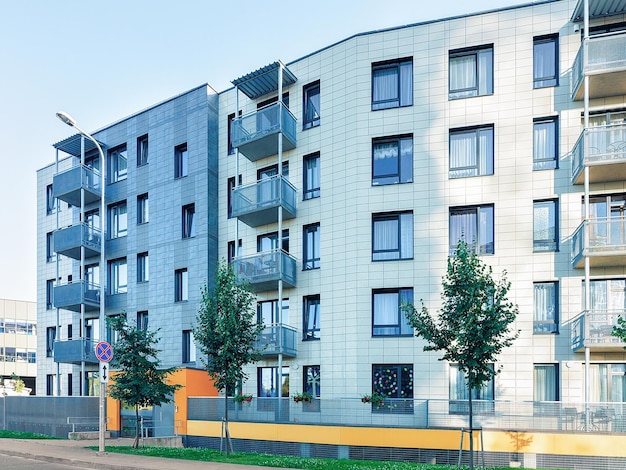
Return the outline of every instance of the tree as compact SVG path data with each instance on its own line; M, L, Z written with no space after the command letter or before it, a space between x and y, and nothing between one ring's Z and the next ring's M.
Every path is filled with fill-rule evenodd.
M133 325L128 324L125 315L109 318L109 325L113 331L117 333L117 340L113 345L114 354L113 365L119 370L109 388L111 397L135 408L136 426L135 439L132 447L137 449L139 440L139 408L147 406L158 406L172 401L174 392L183 386L176 384L170 384L166 383L168 376L177 371L177 368L160 368L160 361L158 357L159 350L155 348L159 340L156 336L159 330L151 331L144 329L138 329Z
M443 279L442 305L437 319L432 317L423 302L419 310L413 305L407 305L403 307L409 322L415 331L415 335L427 341L423 351L443 351L443 356L439 359L458 364L458 369L464 373L469 393L470 463L470 470L473 469L473 424L472 391L480 388L498 373L499 369L492 366L503 349L510 346L519 335L519 331L510 331L510 325L515 319L519 309L506 299L511 284L506 280L506 270L499 281L494 281L492 277L492 268L485 265L465 241L461 240L457 245L455 255L448 257L446 274Z
M617 318L617 325L614 325L612 330L611 335L621 340L621 342L626 343L626 319L621 316Z
M222 261L217 269L214 287L210 291L206 285L203 287L201 304L197 317L197 327L192 331L200 350L207 358L203 362L217 389L225 392L224 408L224 418L227 444L225 453L229 454L230 440L228 429L228 393L235 389L236 385L248 378L243 366L256 361L262 356L254 347L263 329L263 324L257 323L255 309L256 297L249 284L237 277L231 265Z

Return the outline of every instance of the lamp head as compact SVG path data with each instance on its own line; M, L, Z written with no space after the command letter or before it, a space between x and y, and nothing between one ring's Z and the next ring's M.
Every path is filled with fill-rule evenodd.
M75 127L76 126L76 122L71 116L64 112L60 112L62 111L56 113L57 118L61 120L63 122L71 127Z

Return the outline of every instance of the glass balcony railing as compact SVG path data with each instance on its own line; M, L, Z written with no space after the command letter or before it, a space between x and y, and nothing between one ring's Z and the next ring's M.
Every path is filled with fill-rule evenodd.
M621 181L626 179L626 124L617 124L615 125L591 127L583 130L572 151L572 183L582 185L584 177L583 172L585 165L590 167L589 179L591 183L614 181Z
M589 257L591 267L621 266L626 264L626 219L619 217L612 218L603 218L595 220L585 220L577 229L572 237L572 265L576 268L580 268L584 267L584 256ZM587 243L584 241L588 237Z
M81 247L85 248L85 258L96 256L100 254L101 232L98 230L84 223L80 223L68 227L56 230L53 234L54 253L61 254L77 260L81 260Z
M278 153L278 140L276 136L281 131L283 151L291 150L296 147L296 118L282 102L276 102L248 115L232 120L232 146L236 148L252 162Z
M283 220L291 219L296 216L296 188L286 179L280 175L276 175L270 178L263 179L251 185L237 187L232 193L232 215L251 227L255 227L278 222L278 208L283 207Z
M233 261L233 267L237 275L247 280L257 292L269 291L278 289L278 281L282 279L284 287L290 288L296 286L296 260L287 253L281 250L273 250L244 257L235 258Z
M572 349L577 352L587 347L595 351L622 351L626 344L616 337L611 335L614 326L617 326L617 320L621 317L625 317L626 309L619 310L585 310L571 321L571 341Z
M584 40L581 45L572 67L571 80L571 94L573 100L582 100L584 91L583 80L585 74L590 76L589 92L590 98L594 98L623 95L626 89L626 33L621 32L591 37L587 41L587 53L588 57L586 65L584 58L585 44Z
M60 285L54 287L54 307L77 312L81 312L81 305L84 305L86 311L98 310L100 303L100 287L96 285L88 283L83 280L79 280L68 284Z
M73 363L75 364L83 362L90 363L98 363L98 360L95 354L95 348L96 342L90 339L79 338L81 339L76 339L60 341L55 341L53 350L54 362L61 363Z
M53 196L75 206L81 207L81 189L85 189L84 198L85 205L98 201L101 195L101 189L100 187L101 177L98 171L86 166L79 165L57 174L53 178Z
M276 356L280 353L286 356L292 357L296 357L297 353L297 330L287 325L271 325L264 328L256 344L256 349L260 351L264 356Z

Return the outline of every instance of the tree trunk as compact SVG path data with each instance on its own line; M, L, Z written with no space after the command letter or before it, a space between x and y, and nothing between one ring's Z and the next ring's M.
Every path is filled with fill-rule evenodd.
M470 386L469 393L469 429L470 427L469 434L470 438L469 445L469 453L470 457L469 464L469 470L473 470L473 414L472 393L472 389Z
M137 449L138 447L140 428L139 413L139 406L135 405L136 428L135 433L135 438L133 444L133 449Z
M227 387L226 386L225 395L225 399L224 403L225 407L224 413L225 427L225 431L226 451L226 456L230 456L230 444L231 446L228 425L228 392L229 388Z

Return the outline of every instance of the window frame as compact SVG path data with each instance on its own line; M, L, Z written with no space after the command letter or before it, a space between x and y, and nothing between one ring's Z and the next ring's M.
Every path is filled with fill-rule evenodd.
M404 57L404 58L372 63L371 68L371 107L372 111L405 107L413 105L413 88L414 84L413 57ZM386 72L396 77L396 91L395 96L383 97L377 97L377 82L384 79Z
M559 252L559 208L558 199L555 198L551 199L533 200L533 252L537 253L542 252ZM549 222L552 226L547 229L540 230L537 226L537 215L536 211L544 207L548 207L548 218L550 218ZM552 237L538 238L539 233L548 231L548 233L553 232Z
M481 96L489 96L494 94L494 44L486 44L480 46L451 50L449 50L448 57L448 96L449 100L463 99ZM473 69L474 86L467 86L463 88L453 88L453 64L456 59L465 58L474 56L474 71ZM486 66L485 77L480 71L481 54L489 54L484 56L489 61L484 65Z
M53 357L54 353L54 344L56 340L56 327L46 327L46 357Z
M558 116L550 116L533 119L533 171L559 169L559 164L558 152L559 146L559 131ZM543 135L543 128L545 133L552 133L553 136L552 143L544 137L545 142L541 142L540 139Z
M174 178L177 179L187 177L189 173L189 163L188 148L187 143L183 143L174 147Z
M54 232L47 232L46 235L46 262L49 263L54 262L56 259L56 254L54 251Z
M126 257L119 258L108 260L108 273L109 295L113 295L126 294L128 291L128 266Z
M559 365L555 363L538 363L533 365L533 402L556 402L560 401L560 390ZM540 387L538 373L541 369L546 371L551 370L553 383L551 384L543 384L543 387ZM549 388L554 388L553 394L549 393Z
M303 156L303 200L308 200L320 197L320 181L321 177L320 160L320 151ZM315 162L311 167L309 164L310 162Z
M149 281L149 252L143 252L137 254L137 269L136 267L137 275L137 283L144 283Z
M149 313L148 309L143 311L137 311L136 316L136 329L139 330L147 331L148 330L149 322Z
M379 186L393 184L404 184L413 182L413 160L414 156L413 147L413 134L402 134L404 135L389 136L374 138L372 140L372 154L371 158L372 172L372 186ZM395 143L396 153L396 158L395 171L391 172L381 173L381 168L377 169L376 161L394 157L376 158L380 153L385 151L385 147L391 144L390 149ZM410 154L405 154L408 150L410 150Z
M128 175L128 164L127 145L124 143L108 150L108 169L108 183L111 184L126 180ZM125 165L121 163L125 161Z
M148 164L149 152L149 143L148 134L145 134L137 138L137 168Z
M174 291L175 289L174 302L185 302L189 300L189 283L188 268L183 268L175 270Z
M46 215L51 215L55 213L58 207L61 207L57 203L57 199L54 195L53 185L49 183L46 187Z
M320 125L320 108L321 94L320 81L318 80L303 86L303 115L302 119L303 125L302 129L306 130Z
M303 266L302 271L318 269L321 267L321 236L320 232L321 228L319 222L311 224L303 226L303 255L302 262Z
M495 128L494 124L486 124L484 125L450 129L448 142L449 148L449 179L455 179L471 177L489 176L494 174L495 161ZM475 141L474 151L472 155L475 165L453 166L453 161L458 161L462 160L463 155L457 155L453 150L457 148L453 143L455 139L461 137ZM487 136L487 148L483 148L482 139Z
M54 307L54 288L56 284L55 279L48 279L50 280L46 280L46 310L52 310Z
M233 240L228 241L227 246L227 262L230 263L236 258L242 255L242 239L238 239L238 248L236 253L235 250L235 241Z
M181 213L182 218L181 221L181 225L182 239L195 238L197 234L197 230L196 228L197 224L195 207L195 203L190 203L182 206Z
M549 35L537 36L533 38L533 88L536 89L550 87L555 87L559 85L559 33ZM547 65L549 64L540 61L540 54L538 54L538 47L546 45L552 45L551 51L553 56L551 65L552 69L550 73L542 76L538 76L542 64ZM549 56L545 61L550 59Z
M413 288L409 287L404 287L400 288L390 288L372 289L371 300L371 337L414 337L414 331L412 327L409 323L402 308L403 303L413 304ZM395 323L380 323L377 319L377 296L386 296L392 294L397 296L397 303L395 306L397 315L395 319ZM378 312L379 317L385 312Z
M533 335L559 334L559 324L560 310L559 301L560 293L558 281L533 282ZM545 299L541 302L542 298L538 297L542 290L547 292L551 296L544 295ZM542 311L538 308L540 303L544 303ZM551 291L548 291L549 286Z
M379 405L372 404L372 412L376 413L413 414L415 382L414 364L372 364L372 393L376 393L384 396L384 402Z
M473 412L475 415L494 414L495 393L496 391L495 382L495 375L479 389L468 390L465 374L458 368L458 364L452 363L449 366L449 404L450 414L469 414L469 394L472 393L473 407ZM458 385L460 381L464 385L462 388ZM494 364L488 364L494 370ZM462 392L459 397L458 392ZM455 376L453 381L453 373Z
M108 237L111 240L127 236L128 232L128 214L127 201L125 200L108 205L109 224Z
M320 294L311 295L303 296L303 326L302 330L303 334L302 341L311 341L320 340L321 335L320 324L321 302ZM313 308L313 318L311 318L311 308Z
M182 364L192 364L196 363L197 359L197 348L193 334L193 330L188 329L182 331Z
M388 261L411 260L414 255L414 224L413 211L401 211L397 212L376 213L372 214L372 227L371 250L373 262ZM389 221L397 221L397 231L396 235L397 249L376 249L377 243L376 229L377 223L390 222ZM386 254L392 254L397 253L397 257L385 257ZM405 217L410 215L410 219Z
M144 193L137 196L137 224L140 225L145 224L149 222L149 193Z
M227 180L227 218L230 219L232 218L233 200L233 191L236 187L242 185L242 174L239 174L239 180L237 186L235 184L235 176L229 177Z
M314 398L319 398L321 395L321 369L320 365L304 365L302 369L302 377L303 381L302 388L303 392L308 393Z
M473 228L478 238L476 241L469 241L465 238L469 249L475 251L479 256L484 255L491 255L495 254L495 204L481 204L483 205L455 206L449 208L449 254L453 257L460 237L454 237L452 232L453 228L452 220L453 216L458 216L474 212L475 216L475 224ZM490 218L490 227L485 227L490 233L481 233L481 214L485 214L486 217ZM461 229L462 234L465 235L465 229ZM484 239L487 244L482 244Z

